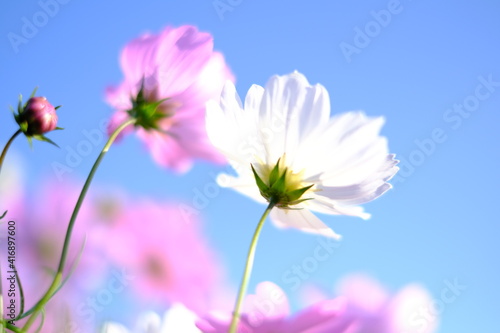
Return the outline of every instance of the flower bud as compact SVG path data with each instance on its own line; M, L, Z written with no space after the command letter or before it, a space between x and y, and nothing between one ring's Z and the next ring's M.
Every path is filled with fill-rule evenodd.
M30 135L40 135L53 130L56 129L57 125L58 117L56 113L56 108L44 97L31 97L28 101L21 115L22 120L27 123L27 128L26 133Z

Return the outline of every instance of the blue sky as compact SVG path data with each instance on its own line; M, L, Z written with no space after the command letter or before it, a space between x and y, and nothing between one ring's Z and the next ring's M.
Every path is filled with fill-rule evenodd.
M50 135L62 148L36 143L33 152L23 140L17 140L11 149L25 161L26 183L39 184L40 178L53 173L53 162L65 163L69 151L85 139L84 132L98 128L101 121L108 118L112 110L103 102L104 88L122 80L117 58L125 42L147 31L157 32L167 25L192 24L214 35L215 48L224 54L237 79L237 88L242 96L253 83L263 85L270 76L300 70L313 83L322 83L330 93L333 113L362 109L369 115L383 115L387 121L382 134L388 137L390 148L401 160L402 169L389 194L365 206L373 216L369 221L346 217L324 217L325 221L345 237L331 256L300 281L301 285L312 282L331 288L340 277L353 272L366 272L394 290L415 281L424 285L438 302L449 280L467 286L454 301L444 305L439 333L491 332L497 324L500 272L495 253L500 253L496 207L500 183L498 145L500 141L500 90L499 3L493 0L432 2L428 0L374 1L278 1L250 0L120 1L86 2L79 0L40 1L25 0L4 4L0 14L0 106L0 142L4 142L16 130L7 105L15 105L19 92L27 96L35 86L55 104L62 104L59 124L67 129ZM112 149L96 176L96 182L106 186L120 186L134 193L192 203L222 168L200 162L187 175L179 176L155 166L135 137L130 137ZM243 269L243 262L254 227L264 207L227 189L222 189L200 210L210 237L227 265L231 280L237 285ZM270 280L279 284L294 298L293 284L286 277L289 270L313 255L319 239L298 232L278 230L267 223L260 241L251 288L259 281ZM84 179L103 143L94 145L90 154L84 157L68 176Z

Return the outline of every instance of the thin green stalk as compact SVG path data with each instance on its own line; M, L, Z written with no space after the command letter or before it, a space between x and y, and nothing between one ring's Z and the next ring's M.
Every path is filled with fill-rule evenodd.
M0 172L3 165L4 160L8 149L15 138L21 133L22 133L21 128L14 133L8 141L3 150L1 155L0 156Z
M10 324L5 318L2 324L4 324L6 328L13 332L19 333L23 333L25 331L23 331L19 328L14 325Z
M240 315L241 308L243 301L248 285L252 271L256 248L259 237L261 231L265 221L270 212L276 203L274 200L271 200L268 206L262 216L257 226L252 239L247 257L245 268L237 299L231 323L230 329L229 333L236 333L238 322Z
M63 272L65 267L68 250L72 232L75 222L84 199L95 173L97 170L103 158L121 131L126 127L134 123L136 119L130 119L122 124L112 133L93 166L89 174L78 199L69 222L61 256L56 274L52 283L47 291L41 299L33 308L33 314L28 319L22 330L27 331L32 325L38 314L58 289L62 279Z

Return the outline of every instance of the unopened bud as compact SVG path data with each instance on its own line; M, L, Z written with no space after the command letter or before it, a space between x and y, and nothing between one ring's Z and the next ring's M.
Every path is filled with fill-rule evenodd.
M28 101L25 108L24 107L24 112L20 115L23 121L27 123L27 128L26 133L29 135L40 135L56 129L57 125L58 117L56 113L56 108L44 97L31 97Z

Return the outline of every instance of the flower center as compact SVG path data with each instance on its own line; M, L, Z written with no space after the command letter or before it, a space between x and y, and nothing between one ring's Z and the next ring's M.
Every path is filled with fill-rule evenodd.
M256 171L253 165L251 167L261 194L268 202L274 202L277 207L282 208L290 208L289 206L298 204L310 198L301 198L314 184L307 185L302 182L303 176L303 171L296 173L281 164L281 157L274 166L268 165L259 165L259 172Z

